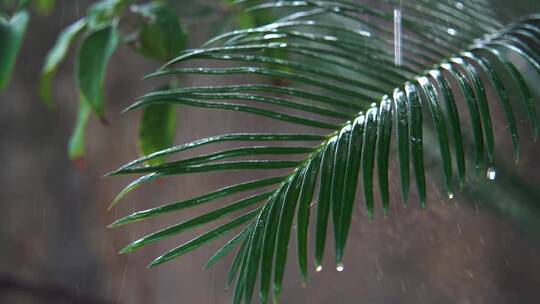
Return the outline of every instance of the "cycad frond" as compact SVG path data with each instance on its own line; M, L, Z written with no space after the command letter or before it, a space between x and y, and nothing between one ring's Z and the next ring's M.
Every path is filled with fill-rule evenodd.
M251 302L255 283L259 277L261 302L268 302L270 285L275 300L279 299L291 230L295 224L297 255L301 278L305 282L307 275L307 243L312 201L317 200L314 249L315 265L320 270L325 249L327 226L331 217L336 263L340 270L354 206L357 183L361 182L364 202L369 217L373 217L375 170L384 214L389 208L388 166L391 139L395 136L404 201L408 198L410 179L409 166L411 162L421 204L425 206L426 192L423 133L424 109L430 113L441 155L444 184L449 195L453 195L455 169L460 189L465 182L467 158L464 149L464 138L472 137L474 170L493 167L495 146L487 90L492 86L502 106L512 139L516 162L520 153L514 101L509 98L509 90L515 88L528 115L535 137L538 132L537 112L527 82L515 64L516 60L540 73L540 16L532 15L502 28L485 1L421 1L421 5L385 0L367 4L350 1L241 1L251 11L271 10L282 19L264 26L224 34L209 41L203 48L185 51L150 77L177 74L231 75L253 74L280 81L205 87L189 87L158 91L142 96L130 109L163 103L244 112L313 128L313 133L289 134L225 134L170 148L136 160L117 170L112 174L145 174L126 187L117 199L149 180L171 175L238 170L291 169L286 175L255 180L233 185L190 199L134 213L111 224L117 226L192 207L237 193L260 191L231 204L146 236L128 245L121 252L128 252L242 210L243 214L157 258L149 266L155 266L180 256L240 226L245 227L208 261L209 266L239 245L227 284L236 280L234 303ZM142 165L149 160L178 154L187 150L224 141L258 143L157 165ZM229 67L177 67L177 64L201 60L237 63ZM402 44L403 58L394 58L394 40ZM390 29L395 22L403 26L400 41ZM471 132L465 132L463 114L471 123ZM458 109L456 94L464 98L463 110ZM500 79L503 74L515 81L509 85ZM290 156L292 160L275 160L275 155ZM275 145L280 142L291 142L288 146ZM296 154L306 155L298 161ZM246 158L258 155L256 160Z

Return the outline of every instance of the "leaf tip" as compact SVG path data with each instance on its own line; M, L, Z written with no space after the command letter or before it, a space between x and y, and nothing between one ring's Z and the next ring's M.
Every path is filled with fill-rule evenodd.
M98 117L100 118L99 119L102 124L106 126L109 126L110 124L108 119L103 115L102 115Z
M124 114L132 110L141 106L141 102L139 101L137 102L136 102L127 107L121 111L121 114Z
M117 169L112 171L111 171L104 174L103 173L103 177L111 177L119 175L121 171L121 169Z
M120 254L125 254L129 253L133 251L133 249L131 245L127 245L127 246L120 250L119 253Z
M372 223L374 219L374 214L373 210L368 210L367 213L367 215L369 223Z
M112 228L116 228L123 225L124 224L122 220L123 219L118 219L120 220L117 220L107 226L107 228L112 229ZM109 207L111 207L110 205Z
M153 78L159 76L162 72L161 68L160 70L157 71L146 75L142 77L141 81L142 80L145 80L151 78Z
M162 258L158 258L156 259L149 264L147 265L147 269L149 269L159 265L163 263L164 262L165 262Z
M120 200L121 200L123 196L119 195L117 196L116 196L112 203L108 206L107 210L109 211L117 205Z

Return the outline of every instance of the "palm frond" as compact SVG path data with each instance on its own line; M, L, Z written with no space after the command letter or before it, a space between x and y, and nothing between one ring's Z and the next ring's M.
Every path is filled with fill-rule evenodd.
M411 165L421 206L426 207L426 183L424 157L424 123L431 120L438 144L442 167L443 185L449 196L453 196L457 176L457 188L462 189L466 182L466 163L472 163L477 173L495 165L495 147L491 114L492 105L486 92L493 90L504 111L517 163L519 155L519 140L515 114L516 105L509 92L518 91L521 105L527 112L535 138L538 133L537 111L529 86L516 62L527 66L540 74L540 15L532 15L502 27L486 1L422 1L417 5L389 0L366 2L340 1L240 1L250 11L270 11L278 17L277 21L260 27L226 33L207 42L203 48L185 51L149 77L182 74L221 75L226 83L232 75L257 74L250 83L175 88L145 94L129 110L157 104L176 104L203 108L243 112L295 124L313 131L295 134L224 134L173 147L136 160L115 171L111 175L144 174L125 188L115 202L137 187L153 179L174 175L239 170L289 169L288 174L235 184L197 197L134 213L116 221L114 227L207 203L237 193L251 193L231 204L146 236L126 246L121 252L128 252L242 210L243 214L157 258L149 266L154 266L178 257L242 225L243 229L208 261L208 267L239 246L230 271L227 286L236 280L234 303L251 302L256 282L260 283L259 294L262 303L279 299L292 227L296 227L297 260L302 281L306 283L308 270L308 234L311 225L314 234L314 262L317 270L321 270L329 223L333 233L336 266L341 270L356 197L357 184L361 183L364 205L369 218L373 218L375 206L374 179L375 174L384 214L388 212L390 205L388 178L391 141L395 138L400 171L401 190L405 203L409 196ZM187 150L224 141L257 143L154 165L144 165L146 161L167 156L176 156ZM394 64L394 33L389 29L394 22L402 22L402 64ZM465 139L472 137L472 156L465 152ZM201 66L200 61L207 63L229 63L228 67ZM310 209L316 200L315 222L310 225ZM393 9L404 10L402 20L394 20ZM290 160L275 160L276 156L284 156ZM509 77L513 82L504 82L502 76ZM304 155L300 161L293 155Z

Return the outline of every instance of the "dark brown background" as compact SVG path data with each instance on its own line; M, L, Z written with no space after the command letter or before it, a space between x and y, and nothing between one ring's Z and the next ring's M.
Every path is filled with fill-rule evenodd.
M138 80L157 66L124 47L120 48L111 61L106 82L107 116L111 125L105 126L92 118L88 134L86 168L80 172L68 161L65 148L74 120L76 108L72 59L62 66L55 81L57 111L49 113L36 97L35 89L42 60L60 30L83 14L89 1L58 1L57 10L49 17L33 16L11 85L0 97L0 303L228 303L231 293L223 289L230 258L205 272L200 268L220 243L213 244L163 266L148 271L145 266L154 257L190 237L184 235L126 256L115 254L121 247L134 238L190 215L186 213L167 217L111 231L105 227L116 218L129 212L188 197L222 185L232 178L231 174L198 175L149 185L128 196L118 209L107 212L106 207L128 179L101 177L104 173L137 156L136 140L138 113L119 114L136 96L153 88L155 84ZM323 272L311 276L308 288L300 288L294 257L291 250L283 295L283 303L537 303L540 296L540 255L539 234L525 234L520 226L494 214L484 205L458 198L451 201L438 194L439 176L437 171L433 179L429 208L425 215L413 204L406 209L395 204L388 221L379 216L372 224L359 214L354 218L343 274L335 272L330 251ZM182 107L178 113L178 143L226 131L265 130L274 123L267 120L225 112L209 112ZM539 184L538 159L540 145L526 141L520 165L515 170L534 184ZM501 0L497 7L503 19L535 8L519 2L506 5ZM191 45L196 46L213 31L206 22L192 28ZM500 126L496 134L501 159L511 158L504 126ZM283 126L282 131L290 130L290 126ZM183 79L188 84L194 80Z

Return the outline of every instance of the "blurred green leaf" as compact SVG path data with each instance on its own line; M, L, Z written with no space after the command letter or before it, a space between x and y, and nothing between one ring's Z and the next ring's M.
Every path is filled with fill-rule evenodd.
M247 11L242 9L237 12L234 13L232 17L233 18L236 25L241 29L247 29L252 28L257 26L257 23L254 17L251 13ZM222 0L222 5L229 8L234 10L235 6L234 5L235 0Z
M0 16L0 91L5 88L9 80L19 51L21 46L29 19L29 15L27 11L20 11L13 16L12 18L8 20Z
M17 4L17 11L19 11L25 9L32 0L19 0Z
M145 108L142 114L139 131L139 147L142 154L147 155L164 149L172 146L175 134L176 118L175 107L171 104L158 104ZM148 164L157 164L162 162L164 158L157 158L149 161Z
M41 14L42 14L46 15L50 13L54 7L56 2L56 0L33 0L33 2L32 3L34 8Z
M178 16L182 17L191 18L199 18L206 17L210 15L215 12L215 8L210 4L205 3L199 0L184 0L180 1L167 1L169 6L170 7L177 12Z
M90 112L90 108L88 104L80 99L79 104L78 114L77 116L76 125L70 138L68 146L68 154L70 159L75 160L81 160L84 155L85 148L84 143L84 134L85 130L88 120Z
M44 66L43 68L39 85L39 95L47 106L51 108L53 105L50 83L59 65L66 57L69 47L77 37L86 27L86 21L82 19L69 26L61 32L55 44L47 55Z
M86 102L99 117L103 117L104 113L103 100L103 82L108 61L118 45L118 34L116 25L114 24L103 29L92 32L84 38L77 53L76 62L76 77L79 91L82 101Z
M133 48L148 57L162 61L167 61L171 59L186 47L186 34L178 18L170 8L156 2L148 4L132 7L133 12L141 16L144 20L142 24L138 30L136 42L130 44Z
M94 30L98 30L109 26L113 20L131 0L102 0L92 5L88 10L86 18L89 28Z

